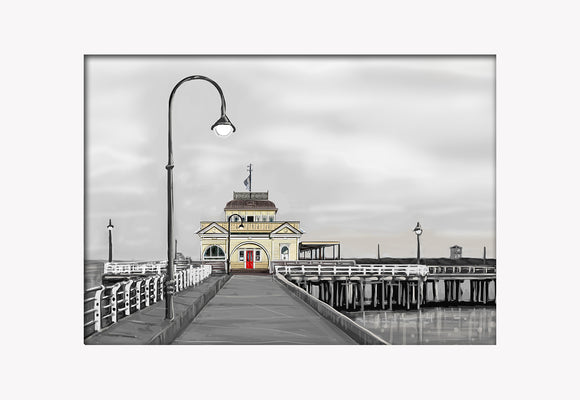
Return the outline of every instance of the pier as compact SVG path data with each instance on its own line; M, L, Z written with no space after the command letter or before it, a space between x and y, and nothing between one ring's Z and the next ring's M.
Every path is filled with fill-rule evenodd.
M453 306L461 304L495 305L495 266L475 265L432 266L413 264L357 264L352 260L302 260L273 263L272 274L224 274L223 265L187 261L179 264L176 273L175 300L178 311L173 321L164 320L166 262L108 263L104 266L103 285L85 290L85 343L94 344L389 344L339 313L345 311L419 309L423 306Z
M286 345L323 345L330 344L341 345L357 343L339 328L331 323L303 302L290 294L269 275L233 275L216 296L212 299L195 319L172 344L190 345L219 344L241 344L258 345L263 344Z
M296 285L336 309L349 311L370 309L391 310L395 308L418 309L423 305L495 304L496 266L463 266L459 265L447 266L431 266L412 264L356 264L352 262L307 262L303 261L276 263L274 269Z

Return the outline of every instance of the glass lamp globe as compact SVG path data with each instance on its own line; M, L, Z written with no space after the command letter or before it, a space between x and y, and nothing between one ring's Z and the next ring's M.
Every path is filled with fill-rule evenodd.
M421 235L422 233L422 229L418 221L416 228L415 226L414 231L416 234L417 235Z
M211 128L218 137L224 138L229 136L235 131L235 127L230 121L226 115L222 115Z
M233 133L233 130L231 125L218 125L213 128L214 133L218 136L221 137L227 137Z

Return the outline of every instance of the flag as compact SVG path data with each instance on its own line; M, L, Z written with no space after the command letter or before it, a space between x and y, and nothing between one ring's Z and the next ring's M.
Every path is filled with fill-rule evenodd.
M243 182L247 190L250 190L251 184L251 176L249 176L243 181L245 182Z

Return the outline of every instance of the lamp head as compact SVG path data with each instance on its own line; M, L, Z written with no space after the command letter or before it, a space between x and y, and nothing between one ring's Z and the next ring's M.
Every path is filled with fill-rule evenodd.
M244 228L243 222L241 222L238 228L238 229L243 230Z
M419 222L417 222L417 226L415 227L413 231L415 232L417 236L421 235L423 231L421 226Z
M108 230L111 231L112 231L114 227L111 222L111 219L109 219L109 225L107 227Z
M232 134L235 130L235 126L231 122L225 114L223 114L212 126L211 128L218 137L223 137L223 138L227 137Z

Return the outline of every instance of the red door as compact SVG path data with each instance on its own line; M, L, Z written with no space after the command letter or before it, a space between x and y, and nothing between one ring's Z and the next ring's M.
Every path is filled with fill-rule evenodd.
M247 250L246 253L246 269L253 269L254 255L254 251L252 250Z

